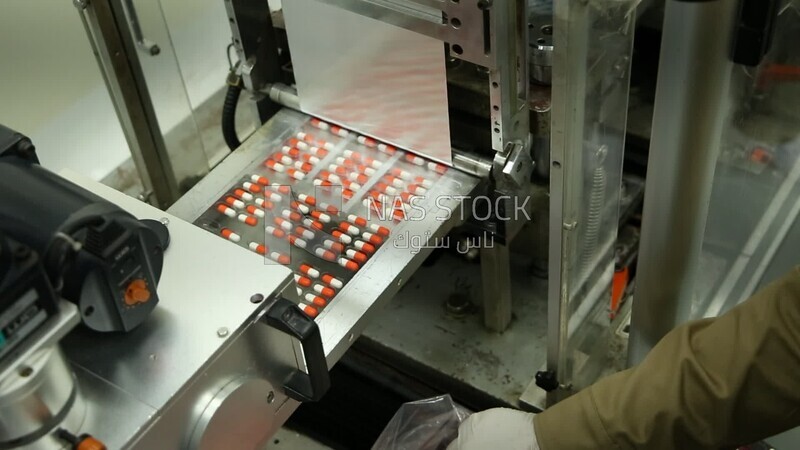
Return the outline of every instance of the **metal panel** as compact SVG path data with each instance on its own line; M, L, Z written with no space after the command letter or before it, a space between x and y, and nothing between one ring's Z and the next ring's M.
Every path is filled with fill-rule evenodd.
M440 41L312 0L294 0L283 5L301 109L308 113L346 126L400 147L411 149L431 158L451 163L449 121L443 45Z

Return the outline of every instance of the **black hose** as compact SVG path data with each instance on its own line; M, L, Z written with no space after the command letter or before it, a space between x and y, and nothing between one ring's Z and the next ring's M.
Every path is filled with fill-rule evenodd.
M236 108L242 90L241 79L236 82L228 84L222 111L222 133L225 141L230 150L232 151L239 147L241 143L237 135L235 123Z

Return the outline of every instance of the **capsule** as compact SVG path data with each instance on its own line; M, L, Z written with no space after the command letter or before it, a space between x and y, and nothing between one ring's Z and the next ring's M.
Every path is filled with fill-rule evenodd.
M295 274L294 277L295 282L300 286L305 287L311 287L313 283L311 279L307 277L301 275Z
M336 254L332 251L326 249L322 247L316 247L314 250L315 254L319 257L325 260L330 261L336 261Z
M384 237L389 236L390 232L390 231L387 227L381 226L377 224L370 224L369 227L372 230L376 233Z
M349 244L352 243L352 238L343 232L337 229L335 229L331 231L331 235L335 238L341 242L345 244Z
M388 144L380 143L379 143L377 147L378 150L384 153L391 155L392 155L398 150L393 146Z
M268 250L268 247L262 244L260 244L256 242L250 242L249 244L249 248L253 251L261 255L265 255Z
M300 150L307 151L311 148L310 147L308 143L297 139L298 138L293 138L288 141L289 145L296 148Z
M344 244L334 241L330 239L324 239L322 243L323 246L328 249L338 253L342 253L345 249Z
M306 249L307 247L307 242L299 237L295 235L289 235L288 238L289 242L293 245L297 247L302 249Z
M309 240L314 239L315 235L313 232L303 227L299 226L294 229L296 234L304 238Z
M354 260L359 263L362 264L366 262L368 258L366 254L362 252L352 249L347 249L345 253L346 256L351 259Z
M360 267L358 264L346 258L337 258L337 263L341 266L349 270L354 271L358 271Z
M303 297L305 301L317 307L323 308L327 305L328 301L322 297L315 295L311 293L305 293Z
M316 118L313 118L310 120L310 124L315 127L324 130L328 130L329 128L329 124Z
M441 164L433 163L435 162L430 162L426 165L428 169L436 172L441 175L445 174L447 172L448 168L447 166Z
M314 306L303 304L299 305L298 305L303 312L310 318L315 319L318 315L318 311Z
M327 151L331 151L335 149L336 146L333 143L322 140L317 140L316 142L317 146L318 146Z
M337 289L341 289L344 285L342 281L327 273L322 275L322 281L334 288Z
M397 190L393 187L390 186L383 182L379 182L374 185L374 188L382 192L391 196L397 195Z
M343 177L348 176L346 175L350 172L347 168L334 164L330 164L329 166L329 170L338 176Z
M270 201L266 200L262 198L257 198L256 197L255 202L257 206L266 210L270 210L274 208L274 204Z
M281 213L282 217L291 221L296 222L300 221L302 219L302 215L299 213L287 209L283 209Z
M274 252L269 253L268 257L274 261L279 263L283 265L287 265L291 262L291 258L287 255L278 252L272 251Z
M279 172L284 172L286 167L282 164L272 159L269 159L264 162L265 166L274 171Z
M225 238L233 242L238 242L241 240L241 236L237 234L231 230L227 228L222 228L220 232L221 235Z
M301 171L306 173L310 172L313 168L314 167L310 164L305 162L299 161L295 161L293 164L294 168Z
M307 163L314 165L320 162L319 158L310 154L305 153L300 155L300 160Z
M339 214L339 209L336 207L332 205L325 203L320 203L320 204L319 208L331 214L335 215Z
M313 290L325 297L330 298L334 297L336 293L332 288L328 287L325 286L319 283L317 283L313 285Z
M358 136L357 141L359 143L368 147L376 147L377 145L377 141L369 137L363 136Z
M314 186L330 187L333 186L333 185L334 184L329 181L320 179L314 179L313 182Z
M301 154L300 150L294 147L288 146L286 145L282 147L281 151L283 154L288 156L292 158L296 158L300 156Z
M352 190L348 189L343 189L342 191L342 195L346 200L350 200L355 194Z
M353 214L347 215L347 219L351 222L357 225L357 226L366 227L368 224L367 220L361 217L357 216Z
M219 204L217 207L218 212L219 212L231 218L236 217L237 214L235 210L229 206L224 204Z
M300 272L312 278L317 278L320 276L320 272L318 270L307 264L301 264L299 267Z
M292 224L288 221L284 219L279 217L274 217L274 222L284 230L290 232L292 229Z
M354 225L347 222L340 222L338 227L347 233L354 236L358 236L361 232L359 228L358 228Z
M239 209L241 209L245 207L245 203L238 199L232 196L228 196L224 199L227 204Z
M342 182L343 186L349 190L354 191L360 190L361 189L361 185L347 179L343 179Z
M428 190L419 185L415 184L410 184L407 188L408 191L415 195L424 195L427 191Z
M279 154L275 153L270 157L275 160L277 162L282 164L286 166L293 165L294 161L290 156L283 154Z
M352 168L356 166L356 163L351 159L343 157L337 157L336 160L336 164L337 164L346 168ZM334 166L335 168L335 165L331 165ZM346 150L345 153L347 152Z
M348 136L349 136L349 131L340 127L335 125L331 125L330 128L330 132L336 135L344 138Z
M371 244L360 240L355 240L353 244L353 246L362 251L366 253L372 254L376 251L375 247Z
M314 140L314 136L304 132L300 131L296 133L296 137L301 140L307 142L313 142Z
M254 198L254 196L248 192L242 189L238 188L234 190L233 195L245 201L252 201Z
M389 183L394 187L399 189L403 189L405 185L404 181L398 177L391 175L386 175L384 176L384 180Z
M311 217L312 217L324 223L330 223L332 219L329 215L320 211L315 210L310 212Z
M355 170L366 175L371 177L371 176L375 174L376 172L375 168L366 165L360 164L359 164L355 166Z
M292 167L287 169L287 174L292 178L299 181L303 180L305 177L305 173L299 170Z
M322 170L318 175L319 178L333 183L341 183L341 181L340 177L328 171L324 170Z
M414 177L413 181L418 184L421 184L423 187L428 188L432 187L433 183L433 182L421 176L419 176L415 178Z
M315 206L316 204L316 198L312 196L305 194L297 194L297 198L301 201L311 206Z
M329 150L324 148L321 148L317 146L306 146L306 149L303 149L308 151L315 156L321 158L323 158L328 155Z
M375 245L379 245L382 244L383 240L380 236L365 231L361 236L369 242Z
M256 226L258 222L256 218L248 215L246 214L239 214L237 217L238 220L250 226Z
M246 211L251 214L259 218L264 218L265 214L263 210L259 208L254 205L249 205L246 207Z
M307 227L313 228L319 230L323 230L324 226L321 222L307 218L304 218L301 223Z
M303 214L309 214L311 209L307 206L301 203L294 201L293 200L290 204L291 208L296 210Z
M281 229L276 228L270 225L269 225L265 227L265 231L269 234L270 234L277 238L282 238L285 236L285 232Z
M409 153L405 155L405 159L409 162L416 165L420 166L424 166L426 164L426 160L423 158L414 154L410 153Z
M257 184L246 181L242 183L242 185L244 189L253 193L260 193L262 190L261 186Z
M391 175L392 175L399 178L407 180L411 180L413 179L413 175L411 173L399 168L392 168L390 171Z
M368 176L355 172L351 172L348 178L352 181L362 184L364 184L368 182L369 178Z

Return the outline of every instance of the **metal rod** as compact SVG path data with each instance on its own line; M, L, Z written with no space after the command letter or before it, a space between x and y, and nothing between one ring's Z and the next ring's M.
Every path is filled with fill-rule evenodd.
M670 330L690 317L700 253L707 216L715 165L719 151L721 135L729 106L727 101L732 67L729 57L735 11L739 2L721 0L693 3L668 0L666 7L644 205L643 221L628 360L631 365L640 362L654 345Z

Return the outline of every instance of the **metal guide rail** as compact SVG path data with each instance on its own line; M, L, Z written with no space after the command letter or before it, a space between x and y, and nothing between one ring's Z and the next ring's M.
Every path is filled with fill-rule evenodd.
M375 296L396 292L402 282L401 272L419 265L436 238L442 238L460 218L458 211L462 197L470 194L478 184L478 179L443 165L294 111L283 109L169 211L203 228L264 256L264 263L289 266L295 273L295 292L283 292L286 297L293 298L308 315L320 321L349 291ZM349 285L362 279L372 287L384 286L370 294Z

